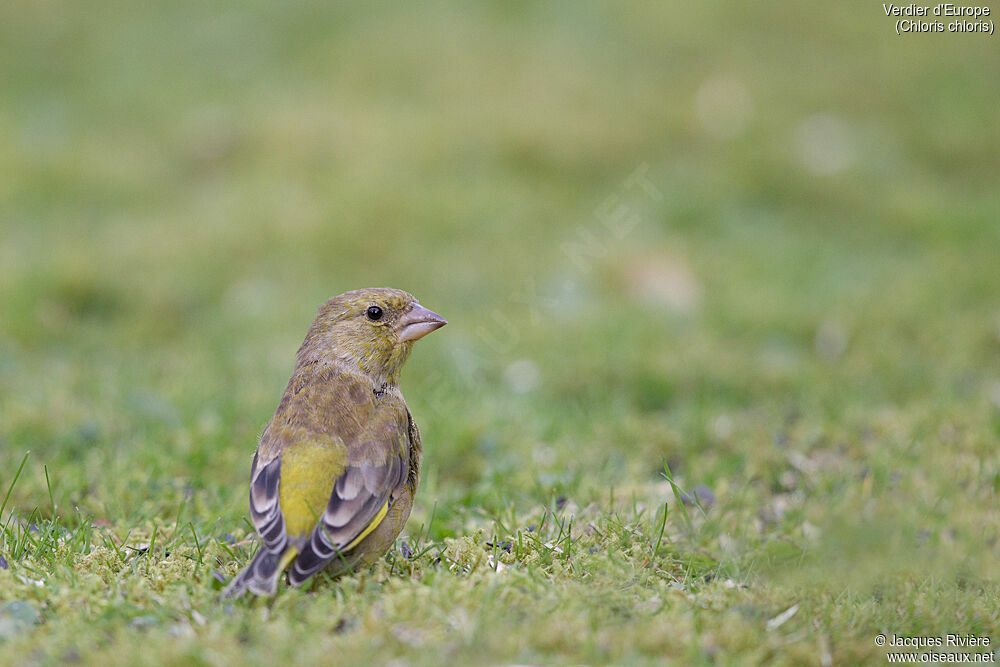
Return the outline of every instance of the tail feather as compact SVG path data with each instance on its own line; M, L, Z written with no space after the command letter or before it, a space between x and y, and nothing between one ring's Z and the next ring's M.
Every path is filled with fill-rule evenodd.
M278 579L282 572L294 558L299 551L294 548L288 548L284 553L271 551L261 548L247 567L233 579L223 592L221 597L228 598L237 598L241 596L248 590L257 595L265 595L270 596L276 593Z

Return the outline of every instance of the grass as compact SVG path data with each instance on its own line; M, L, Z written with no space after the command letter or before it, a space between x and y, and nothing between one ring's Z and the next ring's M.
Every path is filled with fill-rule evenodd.
M0 619L0 664L210 664L327 661L405 663L883 663L874 635L972 633L999 641L1000 301L995 263L1000 234L998 61L985 35L897 35L879 7L596 4L375 5L340 10L319 2L275 9L265 4L124 6L19 3L0 9L4 94L0 99ZM218 601L218 593L256 549L246 510L247 476L256 436L273 411L315 307L331 295L368 284L405 287L451 323L416 347L401 384L425 442L424 473L411 521L393 551L372 570L261 600Z

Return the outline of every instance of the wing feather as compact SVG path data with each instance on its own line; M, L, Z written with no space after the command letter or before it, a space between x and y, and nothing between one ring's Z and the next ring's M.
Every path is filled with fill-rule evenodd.
M282 564L282 555L288 543L284 519L279 503L280 457L276 456L265 465L260 465L259 453L254 456L251 472L250 507L252 521L262 540L261 548L245 569L232 580L223 592L223 597L240 597L247 589L256 594L269 595L274 593Z
M287 538L284 519L279 502L280 455L263 466L259 466L258 454L255 454L251 475L250 506L252 521L262 539L262 547L270 552L281 553L287 545Z
M383 464L375 464L367 461L348 466L343 474L335 483L328 505L305 547L294 562L289 575L289 581L293 584L301 583L317 572L334 559L347 556L349 551L382 521L391 502L391 492L405 481L408 468L403 459L404 452L408 453L408 448L396 448ZM400 433L396 437L407 437Z

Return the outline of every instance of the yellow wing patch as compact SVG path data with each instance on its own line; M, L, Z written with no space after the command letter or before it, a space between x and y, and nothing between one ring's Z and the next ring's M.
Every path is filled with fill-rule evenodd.
M283 571L288 567L298 554L299 552L297 548L290 546L283 555L278 565L277 570L279 573Z
M359 535L343 549L345 551L349 551L355 547L366 537L379 526L387 514L389 502L386 501L371 521Z
M280 506L285 519L287 535L294 537L308 537L317 524L318 519L326 508L335 481L344 472L346 455L344 445L331 439L311 439L299 441L296 445L285 449L281 455L281 475L279 487Z

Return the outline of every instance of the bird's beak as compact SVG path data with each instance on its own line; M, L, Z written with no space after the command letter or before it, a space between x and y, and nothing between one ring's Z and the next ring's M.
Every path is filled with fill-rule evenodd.
M414 341L444 326L448 322L439 315L415 302L412 307L400 318L398 325L399 338L401 342Z

